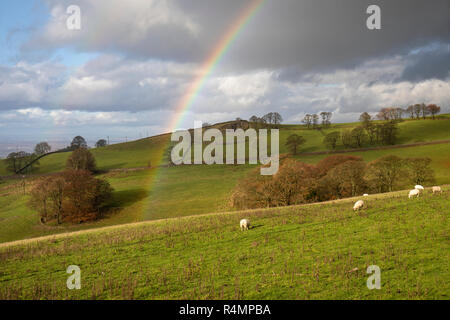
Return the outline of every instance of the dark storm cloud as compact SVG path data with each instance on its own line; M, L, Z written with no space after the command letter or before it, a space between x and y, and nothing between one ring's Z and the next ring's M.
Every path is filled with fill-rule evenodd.
M413 48L435 42L447 43L450 39L450 29L448 15L450 4L449 0L435 0L431 2L420 0L388 0L382 1L370 0L266 0L260 10L241 33L222 62L222 66L237 70L260 69L275 69L294 66L299 73L354 66L370 58L396 54L404 54ZM250 1L197 0L169 1L85 1L62 1L48 0L50 7L57 8L63 13L64 4L77 3L81 6L84 20L81 33L69 36L61 30L65 19L58 18L58 11L54 10L53 22L46 26L45 32L38 33L27 45L28 50L40 47L57 47L69 43L81 51L108 51L118 52L134 58L172 60L184 62L198 62L204 60ZM366 29L367 8L371 3L381 6L382 30L371 30ZM118 19L109 19L113 15Z
M447 47L416 54L411 60L405 68L399 80L416 82L428 79L437 79L444 80L449 76L450 68L450 47Z

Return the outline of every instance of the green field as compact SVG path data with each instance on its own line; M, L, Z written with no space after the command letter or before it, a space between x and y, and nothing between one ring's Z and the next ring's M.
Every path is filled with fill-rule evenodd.
M0 180L0 299L288 299L449 299L448 273L449 265L448 218L450 203L450 189L446 186L443 194L432 196L428 188L422 198L408 200L406 191L373 195L365 199L368 207L358 214L352 211L353 198L332 202L248 211L234 211L229 202L231 191L255 166L245 165L195 165L148 167L159 163L170 136L164 135L92 150L102 172L98 176L108 180L114 188L113 196L106 205L109 209L104 217L97 221L79 224L40 224L37 213L26 206L35 177ZM437 185L450 184L450 143L381 150L357 151L345 155L359 155L367 162L389 154L405 157L431 157ZM449 120L404 121L400 124L399 143L404 144L450 139ZM294 132L308 139L301 152L324 151L322 140L326 132L355 127L354 124L337 124L326 130L307 130L301 125L283 125L280 131L280 152L287 152L283 141ZM37 174L63 171L69 153L60 153L43 158ZM366 267L377 264L382 270L382 290L367 290ZM80 266L82 273L82 290L68 290L66 267L72 264ZM328 155L300 155L295 157L307 163L316 163ZM251 220L254 228L245 232L239 231L239 220L245 217ZM6 173L4 161L0 161L0 173Z
M353 199L340 200L336 202L173 219L107 228L0 246L0 299L449 299L448 271L450 267L448 234L449 230L448 218L450 203L450 192L447 186L442 195L431 195L428 189L422 198L407 200L407 191L366 197L367 208L358 214L352 211ZM68 290L66 286L67 274L66 269L71 264L81 268L81 290ZM368 275L365 270L371 264L381 268L381 290L369 290L366 285ZM239 219L250 218L254 228L243 232L239 230Z
M8 241L51 234L110 225L172 217L193 215L230 210L228 203L229 194L239 179L253 167L248 165L242 166L226 166L214 165L212 166L185 166L153 169L125 172L113 172L100 176L107 178L115 190L112 198L107 205L111 208L111 213L102 219L95 222L74 225L68 224L57 226L42 225L39 221L38 215L27 206L28 196L23 196L20 186L15 186L16 194L0 196L0 222L2 226L0 230L0 242Z
M254 166L244 165L226 165L200 166L186 166L164 167L125 172L116 172L112 171L99 175L109 180L115 191L108 205L111 209L105 217L97 221L83 224L43 225L39 222L38 215L27 206L28 196L24 196L19 180L0 180L0 242L4 242L59 233L141 221L227 211L232 209L229 204L230 193L234 187ZM92 150L100 169L104 170L122 168L145 167L158 162L168 141L168 135L154 137ZM405 148L346 153L361 156L367 162L388 154L393 154L403 157L431 157L437 184L450 184L450 143ZM449 120L421 120L400 122L400 142L405 143L450 139ZM323 151L323 133L317 130L307 130L302 125L283 125L280 131L281 152L286 152L284 142L288 135L295 132L304 136L308 141L302 151ZM52 154L42 159L38 173L48 173L62 170L70 153ZM303 162L316 163L328 155L318 155L306 156L302 154L295 156ZM358 124L334 124L328 131L350 128ZM26 190L30 189L32 177L27 180ZM414 135L416 131L422 132L420 136Z
M91 149L97 161L98 169L105 170L117 168L124 168L145 167L158 164L170 138L170 135L162 135L129 142L117 144L101 148ZM405 120L399 124L399 131L398 144L406 144L450 139L450 118L443 115L440 120ZM288 136L295 133L302 136L306 139L306 143L302 146L300 152L308 152L325 151L327 150L323 143L323 138L327 133L347 129L351 129L359 125L359 123L348 123L344 124L334 124L329 128L322 130L317 130L307 129L302 125L282 125L280 131L280 153L288 153L285 143ZM52 154L40 160L40 165L35 173L47 173L60 171L64 169L65 163L71 152L66 152L59 154ZM10 174L6 169L4 160L0 160L0 175L5 175ZM337 150L343 150L344 148L341 144Z

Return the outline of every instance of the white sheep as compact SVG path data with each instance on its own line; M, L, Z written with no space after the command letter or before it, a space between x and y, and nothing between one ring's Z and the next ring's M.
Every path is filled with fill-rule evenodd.
M442 190L440 186L433 186L432 188L432 192L433 194L438 192L441 193L442 193Z
M364 202L363 200L359 200L354 204L353 209L355 211L356 211L360 209L364 206Z
M364 196L368 196L368 194L366 193L364 194L362 195Z
M249 230L250 226L250 221L247 219L242 219L240 222L240 227L241 231L245 230Z
M415 197L413 196L419 197L420 192L419 189L414 189L410 190L410 191L408 195L408 198Z
M421 185L415 185L415 187L413 188L420 190L418 191L423 190L424 190L424 187Z

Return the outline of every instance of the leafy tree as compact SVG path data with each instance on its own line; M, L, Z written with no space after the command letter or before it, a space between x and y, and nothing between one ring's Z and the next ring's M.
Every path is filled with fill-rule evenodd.
M432 116L433 120L435 119L435 115L439 113L440 113L441 109L440 107L435 104L431 104L426 107L429 114L430 113Z
M406 164L409 171L408 177L409 177L412 184L419 184L421 185L429 182L431 183L435 181L434 172L430 165L432 160L426 157L424 158L410 158L406 159Z
M86 170L91 172L95 172L96 170L96 162L94 157L90 151L85 148L79 148L74 150L69 158L67 159L66 166L67 169L82 170Z
M386 145L392 145L396 143L398 131L398 127L396 123L394 122L389 122L387 123L381 124L379 127L379 132L380 138L382 143Z
M70 148L72 150L74 150L80 148L87 148L87 144L86 140L82 137L81 136L78 136L74 137L71 143Z
M368 167L367 176L366 176L375 189L379 192L383 192L387 191L390 192L394 190L396 186L400 184L402 180L406 175L404 164L404 160L396 156L392 155L388 155L380 158L369 163Z
M294 155L298 153L297 152L300 146L304 144L306 141L303 137L296 134L292 134L287 138L286 145L288 148Z
M366 143L367 139L367 135L363 127L361 126L354 128L351 132L351 136L353 143L351 144L357 147L361 147Z
M341 138L342 144L343 144L345 148L350 148L354 147L354 141L352 135L351 130L343 130L341 134Z
M107 141L105 139L101 139L97 141L95 145L97 149L98 148L107 146Z
M331 150L335 150L338 142L340 138L340 133L338 132L331 132L326 135L323 141L323 142L327 148Z
M51 151L51 146L46 142L41 142L35 145L34 151L36 155L42 155L47 153Z

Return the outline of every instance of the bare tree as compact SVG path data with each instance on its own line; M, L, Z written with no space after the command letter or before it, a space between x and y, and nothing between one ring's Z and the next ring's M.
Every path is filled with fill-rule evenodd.
M306 124L305 125L308 127L306 128L310 128L312 121L312 115L308 114L306 114L303 119L302 122Z
M440 113L441 109L440 107L435 104L431 104L427 106L428 114L429 112L432 116L433 120L435 119L435 115L439 113Z

